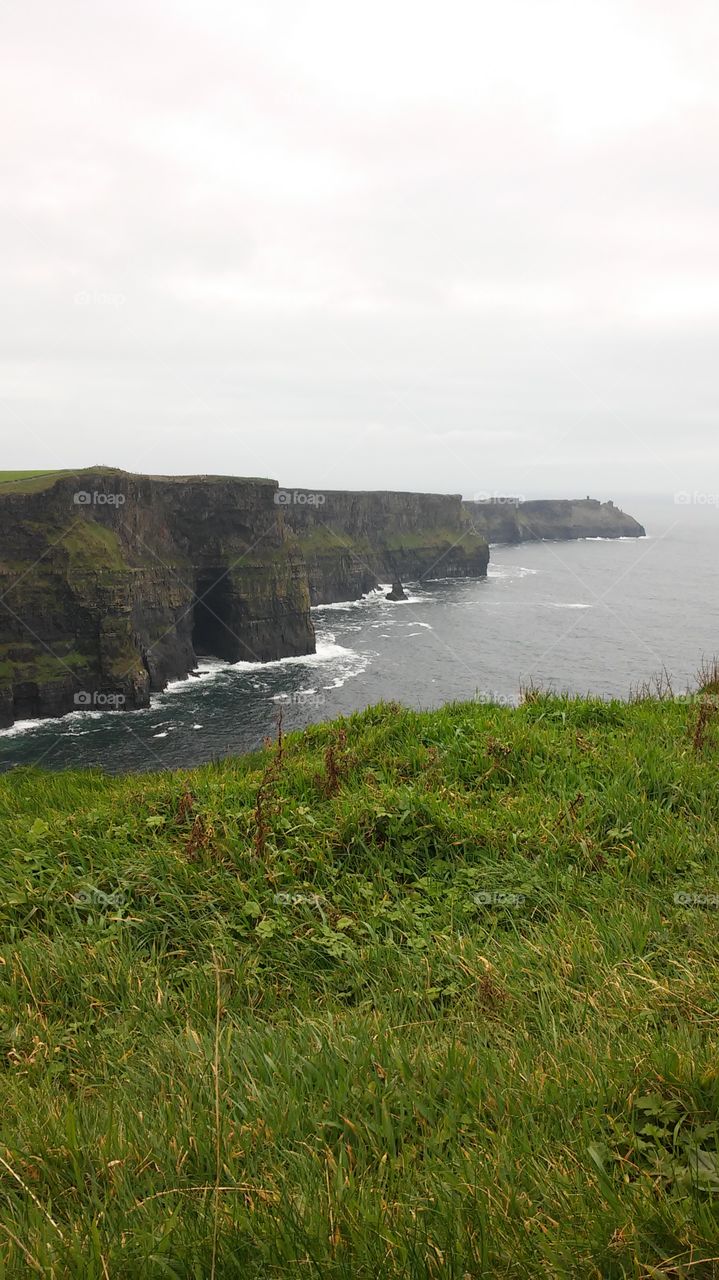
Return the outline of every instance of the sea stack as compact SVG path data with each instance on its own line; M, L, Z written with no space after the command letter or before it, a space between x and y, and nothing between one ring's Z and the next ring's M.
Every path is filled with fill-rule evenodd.
M391 591L386 594L386 599L393 601L398 601L407 600L407 595L404 589L401 581L398 579L393 582Z

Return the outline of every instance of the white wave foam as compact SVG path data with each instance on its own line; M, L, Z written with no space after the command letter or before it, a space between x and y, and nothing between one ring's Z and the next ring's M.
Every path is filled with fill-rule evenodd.
M234 673L251 674L298 665L321 665L337 659L353 661L362 657L356 651L335 643L335 633L329 631L318 633L315 654L296 655L260 662L241 660L235 663L222 659L207 659L198 664L200 679L204 685L222 676L230 676ZM166 688L151 698L150 707L156 709L162 706L163 699L191 688L196 676L189 675L169 683ZM253 684L265 689L270 686L258 679Z
M10 727L0 730L0 738L6 738L15 736L32 730L40 726L53 723L53 718L46 718L42 719L20 720L14 722Z
M519 565L506 565L490 562L488 569L488 577L509 580L540 574L541 570Z
M151 696L148 710L152 713L165 708L166 700L189 690L196 684L201 687L203 697L208 695L207 685L223 676L231 678L233 673L247 674L294 666L322 667L335 661L339 667L339 674L331 685L324 685L328 689L341 687L347 680L364 673L370 656L336 643L334 632L327 630L318 633L315 654L293 656L264 662L252 662L242 661L234 663L218 658L206 658L198 662L197 673L170 681L165 688ZM18 720L8 727L0 730L0 740L34 732L50 725L59 725L73 737L88 731L73 727L74 722L85 722L119 714L102 709L79 709L61 716ZM164 737L174 726L166 721L152 727L160 729L164 723L170 726L164 733L155 733L152 737ZM260 687L269 689L267 682L259 681Z
M317 605L311 607L312 612L319 612L355 609L360 609L380 603L386 598L386 592L391 590L391 584L380 584L377 589L371 591L359 598Z
M7 728L0 730L0 738L15 736L33 731L45 726L55 724L68 724L79 719L98 719L110 714L114 715L119 713L102 710L79 710L74 712L70 712L62 716L18 720Z
M194 682L206 684L214 680L232 665L228 660L222 659L209 658L199 661L195 672L168 682L165 688L152 696L150 702L151 708L161 704L163 699L185 690Z
M312 611L320 613L335 611L344 611L354 609L364 609L384 604L389 609L397 605L417 603L424 603L431 597L429 591L422 594L417 594L417 587L414 594L409 594L405 600L391 601L387 599L387 594L392 588L392 583L382 583L378 589L367 594L359 599L312 606ZM441 581L454 581L450 579Z
M311 666L323 664L338 658L347 659L358 656L355 651L335 643L334 633L328 632L317 639L315 654L295 655L265 662L248 662L243 660L229 666L229 670L242 672L273 669L299 665L306 665Z

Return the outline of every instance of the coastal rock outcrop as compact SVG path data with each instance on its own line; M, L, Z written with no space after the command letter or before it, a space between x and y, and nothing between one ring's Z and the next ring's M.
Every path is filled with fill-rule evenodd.
M515 543L540 540L568 540L597 537L612 538L645 536L645 529L635 519L621 510L611 501L603 502L588 497L584 499L523 501L508 499L497 499L485 501L463 501L463 507L474 529L492 543Z

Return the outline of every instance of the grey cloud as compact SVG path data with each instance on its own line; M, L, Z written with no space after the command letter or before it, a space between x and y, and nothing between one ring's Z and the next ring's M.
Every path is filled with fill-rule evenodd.
M288 483L513 491L520 471L533 492L615 490L690 487L719 474L715 353L719 330L718 143L719 95L712 63L719 18L708 3L683 12L646 3L469 4L337 7L324 0L245 7L227 3L77 4L61 12L47 0L16 1L4 13L6 132L1 165L3 467L113 462L132 469L269 473Z

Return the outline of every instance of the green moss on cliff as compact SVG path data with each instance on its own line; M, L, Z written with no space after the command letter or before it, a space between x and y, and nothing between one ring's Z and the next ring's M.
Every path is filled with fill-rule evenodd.
M415 533L401 532L388 535L383 541L383 545L393 551L408 550L421 550L433 547L460 546L469 551L478 551L486 545L485 538L470 531L451 529L440 529L430 528Z
M313 555L329 552L337 553L344 549L350 550L358 555L370 555L375 549L367 538L352 537L344 532L337 531L325 526L317 526L307 532L303 532L298 540L303 553L307 555Z
M114 530L107 526L94 521L81 519L62 536L62 545L70 555L70 569L104 569L121 570L127 567L119 537Z
M0 645L0 683L31 681L39 683L60 678L69 673L68 669L78 671L87 668L88 657L64 644L57 644L58 653L53 653L43 650L25 649L16 643Z

